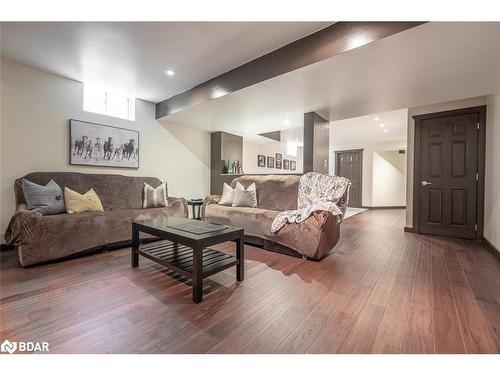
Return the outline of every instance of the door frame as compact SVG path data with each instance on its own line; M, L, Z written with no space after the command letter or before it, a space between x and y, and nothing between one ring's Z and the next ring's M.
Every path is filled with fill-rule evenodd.
M483 238L484 218L484 196L485 174L486 122L486 105L481 106L471 107L412 116L415 123L414 136L414 159L413 182L413 228L416 233L420 233L419 211L420 207L420 165L421 155L420 151L421 143L421 122L425 120L440 117L444 117L475 113L478 114L479 131L478 136L478 153L477 157L478 163L478 172L476 221L477 225L476 240L480 240Z
M359 186L360 196L360 202L359 206L354 207L359 208L363 207L363 194L362 190L363 182L363 148L359 148L361 149L339 150L334 152L335 154L335 174L338 175L339 163L338 155L342 153L359 153L360 155L360 160L361 164L360 173L361 175L359 180L360 182Z

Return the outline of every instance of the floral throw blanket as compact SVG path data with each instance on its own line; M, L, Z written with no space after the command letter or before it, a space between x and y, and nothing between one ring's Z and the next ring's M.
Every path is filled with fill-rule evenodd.
M347 208L349 197L349 187L351 183L347 178L320 174L315 172L311 172L302 176L299 182L298 195L298 209L280 212L275 218L271 227L271 233L277 233L282 227L288 223L299 223L305 220L315 211L328 211L337 217L340 222L342 220Z

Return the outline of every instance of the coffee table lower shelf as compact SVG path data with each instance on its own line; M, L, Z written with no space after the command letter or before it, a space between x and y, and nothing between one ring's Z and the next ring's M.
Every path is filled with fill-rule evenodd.
M236 281L241 282L244 278L244 229L238 227L226 226L213 232L197 234L176 229L179 224L189 224L202 227L201 221L180 217L171 216L144 220L133 220L132 228L131 267L135 268L139 266L139 260L141 256L149 259L155 262L192 279L192 298L194 303L200 303L203 299L203 279L232 266L236 266ZM209 247L224 243L229 241L235 242L235 257ZM140 232L156 237L158 241L140 244Z
M166 240L162 240L140 245L137 253L166 267L174 270L188 277L193 277L193 249L189 247ZM205 248L203 251L203 265L202 278L208 277L218 272L236 265L237 261L236 257L230 255L211 248Z

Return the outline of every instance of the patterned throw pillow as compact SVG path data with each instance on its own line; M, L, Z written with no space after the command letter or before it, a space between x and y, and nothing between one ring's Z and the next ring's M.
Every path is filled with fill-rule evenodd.
M82 212L104 212L103 207L101 202L99 198L93 189L91 189L87 192L85 194L81 194L70 189L65 187L64 191L64 195L66 206L66 212L70 214Z
M234 200L232 206L235 207L257 207L256 186L254 182L246 189L238 182L234 191Z
M25 179L22 179L22 189L24 194L28 209L39 212L43 215L48 215L64 213L66 211L61 187L55 182L51 180L44 186L31 182Z
M164 207L168 205L167 196L167 187L165 183L162 183L159 187L155 188L144 182L144 191L143 208Z
M220 205L232 206L234 198L234 190L231 186L224 182L223 186L223 190L221 198L219 202Z

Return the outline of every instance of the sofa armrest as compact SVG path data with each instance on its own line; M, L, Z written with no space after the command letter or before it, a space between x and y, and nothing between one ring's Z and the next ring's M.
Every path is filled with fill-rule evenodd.
M5 234L5 240L8 245L17 245L22 241L26 240L32 242L40 238L40 234L42 230L42 223L43 217L40 212L28 210L26 204L19 204L17 207L15 212L9 223L8 227Z
M319 260L328 254L328 253L337 243L340 237L340 223L335 215L328 211L323 211L319 210L314 212L306 219L298 223L289 223L285 225L275 234L269 237L270 240L285 246L311 259Z
M205 220L205 211L206 207L210 204L218 204L219 200L220 202L221 196L219 195L208 195L204 200L201 211L201 219L204 220Z
M169 206L172 206L177 208L176 216L184 217L188 217L188 207L187 200L184 198L168 197L167 200Z
M14 214L14 215L20 213L35 213L35 211L32 211L28 209L26 204L21 204L23 203L16 205L16 210Z
M341 222L343 222L339 219L338 215L334 215L330 212L322 212L323 222L319 244L316 254L314 254L313 259L321 259L329 253L329 251L333 249L338 242L340 238Z

